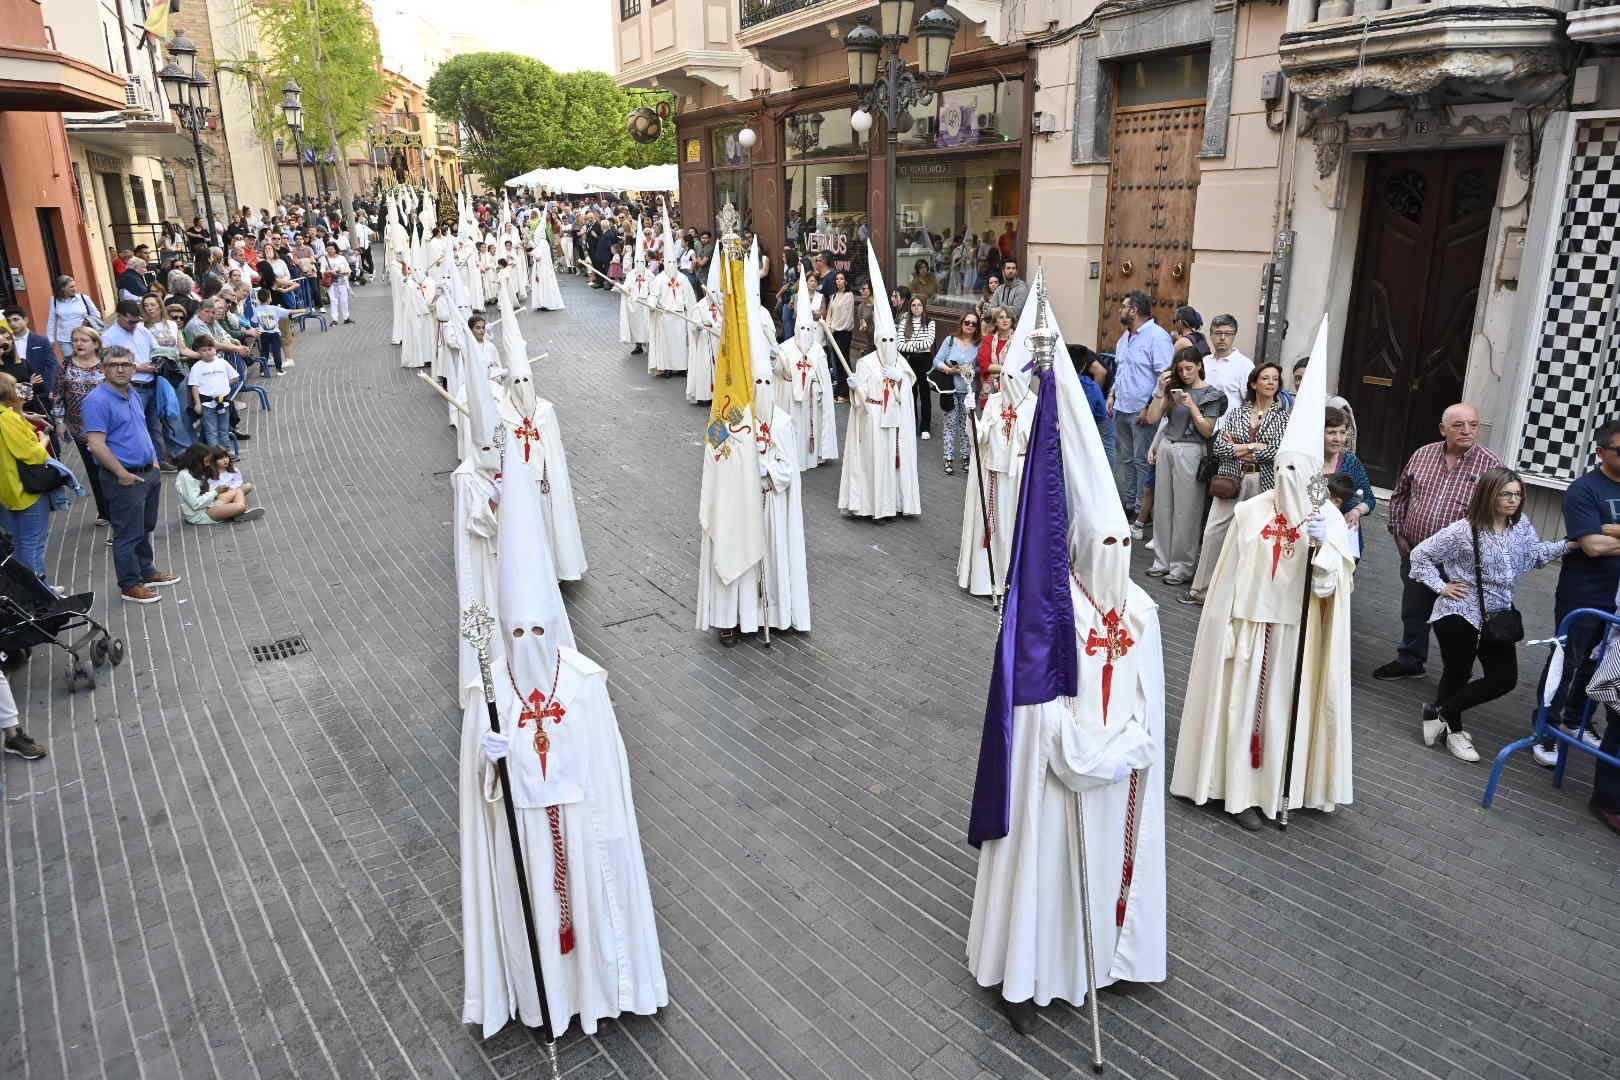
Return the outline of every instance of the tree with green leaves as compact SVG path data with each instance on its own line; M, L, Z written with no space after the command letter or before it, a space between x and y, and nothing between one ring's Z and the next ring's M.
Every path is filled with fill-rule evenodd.
M568 168L628 166L638 167L675 161L673 135L646 146L633 142L625 126L630 111L648 100L617 87L610 75L602 72L557 73L539 60L503 51L456 56L438 68L427 86L429 104L437 114L459 118L465 136L464 161L492 187L498 188L509 178L537 168Z
M362 140L388 87L381 73L381 55L376 29L364 0L282 0L253 6L260 51L265 55L267 89L276 95L289 77L301 87L305 121L301 138L306 149L330 152L336 156L339 194L347 206L354 196L345 147ZM275 102L268 103L275 114L271 125L285 129Z

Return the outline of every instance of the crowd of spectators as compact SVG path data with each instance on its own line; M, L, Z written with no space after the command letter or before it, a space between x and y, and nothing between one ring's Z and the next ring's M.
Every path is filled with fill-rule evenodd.
M163 228L157 253L144 244L118 254L113 266L114 294L103 306L70 275L57 278L43 333L20 307L7 308L0 326L0 523L13 558L59 596L70 590L53 582L44 558L54 515L87 489L96 510L88 535L105 535L122 601L155 604L180 577L159 567L153 539L161 520L163 476L173 475L178 519L191 526L249 522L265 515L239 465L249 433L242 429L238 397L255 372L264 381L290 368L300 316L334 317L339 324L352 323L347 301L349 283L370 273L376 209L360 200L346 210L334 202L311 200L253 212L245 207L210 230L199 217L187 229L172 221ZM8 687L0 695L0 723L5 751L26 758L44 757L45 748L24 732ZM70 443L86 483L66 464Z

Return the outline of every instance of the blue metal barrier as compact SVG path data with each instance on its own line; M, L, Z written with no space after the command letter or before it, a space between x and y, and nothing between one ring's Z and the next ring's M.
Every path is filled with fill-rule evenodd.
M1542 741L1552 742L1557 748L1557 763L1553 771L1553 786L1562 787L1569 748L1577 749L1620 769L1620 760L1585 743L1581 737L1587 732L1596 703L1588 699L1577 731L1573 735L1549 720L1550 707L1558 689L1566 680L1573 681L1585 657L1566 657L1558 678L1543 686L1537 708L1534 729L1530 736L1507 745L1497 754L1482 798L1482 807L1490 808L1503 771L1511 755ZM1587 618L1609 624L1612 632L1602 635L1597 648L1597 662L1601 662L1620 623L1620 617L1597 609L1581 608L1568 614L1559 625L1557 637L1544 642L1561 649L1577 620Z

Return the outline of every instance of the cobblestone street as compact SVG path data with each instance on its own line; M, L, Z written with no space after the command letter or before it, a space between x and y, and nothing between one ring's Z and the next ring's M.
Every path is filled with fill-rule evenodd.
M269 516L241 527L182 528L168 485L157 564L184 577L156 606L120 604L89 499L54 520L48 554L53 580L98 592L94 613L129 642L129 659L91 693L67 694L64 655L41 649L11 678L26 726L51 752L38 763L5 757L0 932L0 1078L535 1077L544 1055L518 1024L482 1043L463 1025L456 782L459 735L449 473L456 465L443 402L396 362L383 286L356 296L354 324L295 338L296 369L267 385L274 411L248 406L245 470ZM964 836L997 621L989 605L954 586L963 478L942 475L938 441L922 444L923 517L883 527L839 518L836 464L804 475L814 632L726 650L694 630L702 411L617 342L617 301L565 277L566 313L521 314L540 390L557 405L591 569L563 589L582 651L606 667L630 766L669 983L669 1008L563 1040L563 1067L572 1078L1052 1077L1089 1074L1085 1012L1054 1005L1032 1039L1015 1035L964 964L975 857ZM1398 635L1395 553L1380 521L1355 594L1355 803L1331 815L1299 813L1287 832L1243 833L1218 812L1171 801L1168 812L1170 980L1109 989L1100 997L1111 1074L1130 1078L1615 1077L1620 1042L1620 843L1586 812L1591 760L1581 756L1562 791L1524 753L1509 768L1493 811L1478 806L1491 755L1526 728L1541 651L1522 649L1520 689L1469 720L1484 761L1468 766L1420 744L1418 708L1434 681L1375 683ZM1139 574L1162 606L1171 755L1198 612ZM1552 570L1519 597L1532 638L1550 633ZM308 651L255 663L249 647L297 635Z

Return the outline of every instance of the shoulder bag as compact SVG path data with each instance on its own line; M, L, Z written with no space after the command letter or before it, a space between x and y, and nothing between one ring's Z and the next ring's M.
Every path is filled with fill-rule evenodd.
M1481 547L1478 530L1471 528L1476 580L1476 594L1481 620L1480 637L1482 642L1498 644L1514 644L1525 637L1521 612L1514 606L1502 611L1487 615L1484 602Z
M22 489L28 493L39 495L46 494L68 483L68 478L63 472L47 464L31 464L17 461L17 468Z
M87 298L82 293L80 297L85 316L84 323L98 332L105 329L104 320L92 311Z

